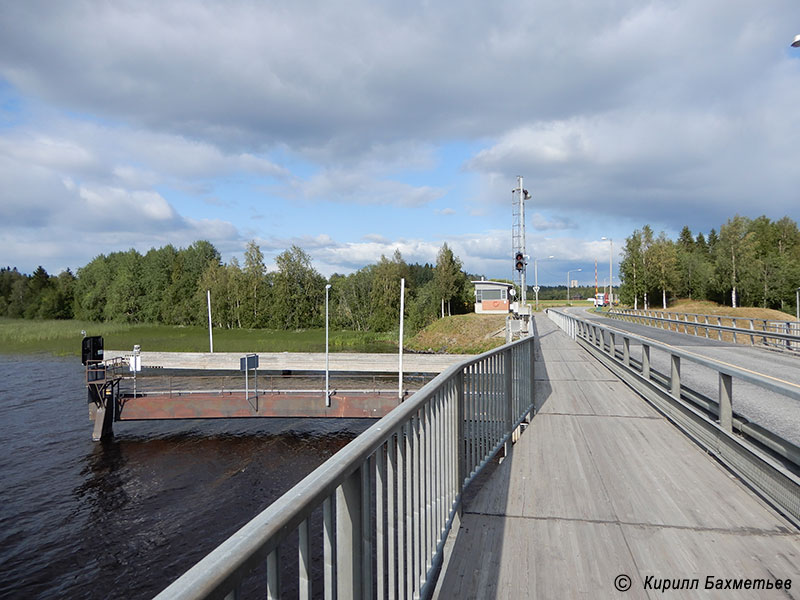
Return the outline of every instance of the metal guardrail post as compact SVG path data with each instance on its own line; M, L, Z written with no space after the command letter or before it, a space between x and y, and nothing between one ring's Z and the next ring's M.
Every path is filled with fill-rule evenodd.
M718 398L719 408L719 419L720 425L725 431L732 432L733 428L732 409L732 376L719 372L719 394Z
M671 369L670 380L671 394L679 399L681 394L680 390L681 386L680 377L680 357L674 354L670 354L670 361Z
M627 336L623 338L623 362L626 367L630 367L630 340Z
M651 372L650 346L646 344L642 344L642 375L645 380L650 380Z

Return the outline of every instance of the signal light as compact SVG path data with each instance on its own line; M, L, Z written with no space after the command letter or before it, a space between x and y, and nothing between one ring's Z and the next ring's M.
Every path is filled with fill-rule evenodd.
M525 263L524 256L522 252L517 252L515 256L515 269L518 271L522 271L525 267Z

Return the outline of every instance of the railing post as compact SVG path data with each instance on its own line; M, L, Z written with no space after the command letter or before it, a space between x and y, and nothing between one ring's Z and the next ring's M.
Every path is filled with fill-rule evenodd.
M335 543L334 504L333 495L323 500L323 557L324 567L323 576L324 596L325 600L332 600L335 596L335 589L336 547Z
M311 557L309 527L309 522L306 518L300 525L298 529L298 564L299 572L298 576L299 596L299 600L310 600L312 596L311 577Z
M671 362L671 371L670 380L671 394L680 400L680 358L678 355L670 354Z
M529 399L531 408L528 417L528 422L530 422L535 412L535 341L532 337L529 343L530 361L529 381L530 389L530 399Z
M513 366L512 353L511 349L504 350L504 388L505 420L504 435L511 432L513 421ZM504 454L506 457L510 455L512 444L511 436L509 436L504 445Z
M719 419L720 425L726 432L732 432L732 376L719 372L719 395L718 399L719 409Z
M360 600L362 589L362 490L361 483L363 464L353 474L348 477L336 491L336 574L337 600Z
M456 470L456 495L460 494L463 489L464 482L466 475L466 453L467 447L464 434L465 402L465 384L464 369L461 368L456 378L457 391L455 436L457 445ZM459 503L459 516L461 513L462 507L462 503Z
M630 338L627 337L623 337L623 362L626 367L630 367Z
M650 346L646 344L642 344L642 375L646 381L650 381L650 372L651 368L650 359Z
M267 557L267 593L266 595L268 600L277 600L281 598L281 587L279 563L278 549L274 549Z

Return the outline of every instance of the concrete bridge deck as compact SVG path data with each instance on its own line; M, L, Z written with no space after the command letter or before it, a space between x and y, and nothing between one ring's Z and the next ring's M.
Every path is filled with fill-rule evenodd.
M186 369L239 370L240 360L244 353L217 352L213 353L199 352L158 352L142 351L141 356L142 366L172 369ZM331 371L374 373L396 373L398 369L398 354L361 353L331 352L329 356L329 367ZM325 353L276 352L268 353L259 353L259 372L304 371L325 371ZM406 353L403 358L404 373L438 373L472 356L453 354L428 354ZM130 356L132 351L106 350L105 359Z
M437 595L439 599L598 598L800 598L800 532L559 330L547 317L536 315L535 324L539 343L536 367L537 414L511 454L486 480L475 497L466 503L458 535L450 541L452 553L441 574ZM788 579L790 589L744 589L749 585L785 586ZM690 589L662 591L665 586ZM709 577L714 589L705 589Z

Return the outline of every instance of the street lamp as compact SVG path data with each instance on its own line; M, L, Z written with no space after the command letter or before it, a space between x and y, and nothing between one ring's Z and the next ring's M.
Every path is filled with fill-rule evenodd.
M800 47L800 34L798 35L796 35L791 45L793 47Z
M535 273L535 283L534 287L535 297L535 308L538 312L539 308L538 293L539 293L538 276L538 258L534 259ZM548 259L552 259L555 257L551 255L546 258Z
M330 407L329 376L329 291L332 285L328 283L325 287L325 403L326 407Z
M608 240L610 244L609 251L609 294L608 296L609 306L612 306L613 300L612 288L613 274L613 261L612 263L613 255L613 242L612 238L608 237L602 237L601 240Z
M799 286L796 290L796 318L799 322L800 320L800 288Z
M582 271L582 268L577 268L579 269L575 269L567 271L567 305L569 305L570 298L569 297L570 277L570 273L573 272L578 272Z

